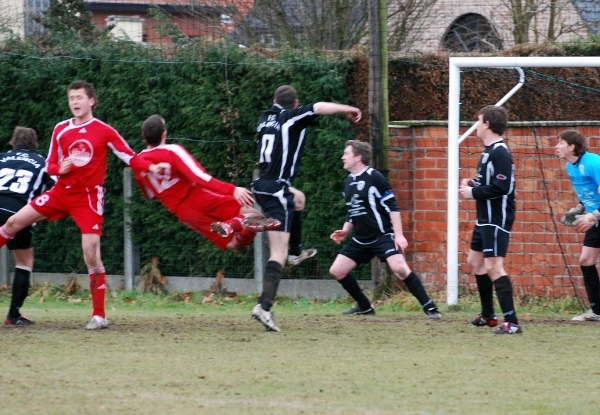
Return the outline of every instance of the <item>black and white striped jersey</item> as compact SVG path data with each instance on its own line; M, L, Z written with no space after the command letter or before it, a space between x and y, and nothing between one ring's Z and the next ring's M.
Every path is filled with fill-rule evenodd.
M504 140L500 139L486 147L479 161L476 177L473 182L472 196L476 200L477 212L477 225L493 225L510 232L514 220L516 199L515 192L515 168L510 151Z
M258 122L257 135L257 144L259 152L260 179L265 179L285 182L289 185L298 172L306 143L306 128L319 116L314 110L313 104L309 104L289 110L285 109L276 103L269 110L262 113Z
M360 243L368 243L374 241L382 235L394 232L390 217L390 212L398 212L398 206L392 189L387 179L378 171L370 167L366 167L364 171L356 175L351 174L345 179L343 192L347 209L346 221L352 223L354 228L353 240Z
M48 175L46 171L46 161L44 157L37 153L32 151L20 149L21 150L11 150L5 153L0 154L0 209L15 213L24 206L41 193L43 185L51 186L54 182Z

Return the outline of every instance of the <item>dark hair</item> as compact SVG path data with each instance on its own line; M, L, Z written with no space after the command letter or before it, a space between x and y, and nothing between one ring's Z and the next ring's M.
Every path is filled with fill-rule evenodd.
M292 86L288 85L283 85L278 88L275 92L274 97L275 101L284 108L289 110L294 108L295 101L298 99L296 90Z
M98 100L96 92L93 84L83 80L78 80L71 83L67 89L67 94L72 90L84 89L86 94L90 98L94 98L95 102L92 108L93 111L98 103Z
M479 111L478 115L482 115L482 122L489 122L491 130L498 135L502 135L505 131L507 126L508 118L508 112L502 107L490 105L483 108Z
M353 153L356 156L362 156L362 161L365 165L369 165L372 151L371 145L367 142L355 140L350 140L345 142L345 147L350 146L352 147Z
M10 144L12 145L13 149L24 149L32 151L37 151L38 147L38 139L35 130L29 128L17 126L14 131Z
M161 144L162 136L166 129L166 125L164 119L159 114L154 114L145 120L142 126L142 134L147 144L153 146L157 146Z
M579 156L587 151L586 140L582 134L575 130L565 130L558 134L558 139L564 141L570 145L574 145L574 156Z

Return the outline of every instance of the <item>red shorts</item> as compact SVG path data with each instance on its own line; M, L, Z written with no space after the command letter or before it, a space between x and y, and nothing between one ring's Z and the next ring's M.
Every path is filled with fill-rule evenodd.
M44 216L50 221L61 219L71 216L79 228L82 234L95 234L102 235L104 194L105 190L102 186L98 186L90 188L80 187L76 188L72 187L68 188L57 184L48 191L34 199L30 204L37 212Z
M215 193L198 188L194 188L182 204L180 205L175 214L180 221L191 229L205 237L222 250L225 250L227 245L231 240L233 236L224 238L215 233L210 230L211 223L228 220L238 215L240 210L240 205L233 196Z

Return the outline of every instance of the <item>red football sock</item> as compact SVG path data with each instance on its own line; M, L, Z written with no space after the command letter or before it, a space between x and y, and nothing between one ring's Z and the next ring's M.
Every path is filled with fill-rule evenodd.
M105 318L105 304L106 282L106 275L105 270L102 266L102 268L92 269L89 270L90 284L90 291L92 298L93 316L100 316Z
M0 247L4 246L5 245L11 240L14 238L14 235L9 235L9 234L5 232L4 227L3 225L1 228L0 226Z
M243 229L235 235L235 240L238 245L243 246L247 246L251 244L254 239L256 235L256 233L247 229Z

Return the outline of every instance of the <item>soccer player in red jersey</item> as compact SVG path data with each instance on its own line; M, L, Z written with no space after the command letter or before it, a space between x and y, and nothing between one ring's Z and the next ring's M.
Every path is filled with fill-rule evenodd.
M159 172L162 167L139 158L115 129L93 116L93 111L97 103L97 97L93 85L84 81L75 81L67 89L68 104L73 117L56 125L53 132L47 163L48 174L59 177L53 188L37 197L8 219L0 229L0 247L6 244L22 229L36 222L47 220L51 221L71 216L81 231L83 256L89 273L93 312L91 321L86 325L86 329L93 330L106 328L108 324L105 313L106 273L101 259L100 248L100 237L102 233L104 194L105 190L103 186L106 174L107 153L109 149L124 162L136 169Z
M165 121L160 115L152 115L142 124L142 134L148 147L137 156L150 163L157 164L168 163L170 167L158 173L147 172L132 166L139 187L148 199L156 198L185 225L205 237L222 250L229 250L239 253L245 253L257 232L275 228L282 224L277 220L266 218L257 210L251 207L254 202L252 194L248 189L220 181L209 175L203 167L184 147L174 144L165 144L167 133Z

